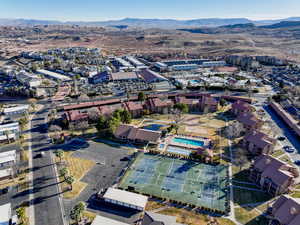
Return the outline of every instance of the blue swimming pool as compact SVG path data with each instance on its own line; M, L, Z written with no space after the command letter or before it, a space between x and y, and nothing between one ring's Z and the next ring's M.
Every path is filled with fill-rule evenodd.
M204 142L203 141L193 140L194 139L181 138L175 137L174 139L173 137L173 142L178 143L189 145L193 145L198 147L202 147L204 144Z
M165 127L167 125L157 124L149 124L151 125L147 125L141 128L154 131L158 131L162 129L161 128Z
M167 151L167 152L177 154L188 156L191 154L191 151L188 150L183 148L172 146L168 146Z

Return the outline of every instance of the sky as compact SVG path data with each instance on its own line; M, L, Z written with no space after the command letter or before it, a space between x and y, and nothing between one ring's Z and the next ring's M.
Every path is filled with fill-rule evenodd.
M300 16L300 0L0 0L0 18L14 18L35 19L50 20L73 21L99 21L129 18L148 18L181 19L212 18L236 18L245 17L251 19L277 19L296 16Z

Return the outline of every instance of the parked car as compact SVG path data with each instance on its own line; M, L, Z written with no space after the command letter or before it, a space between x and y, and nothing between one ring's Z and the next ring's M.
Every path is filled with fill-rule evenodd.
M299 166L300 166L300 160L295 160L294 163Z
M295 149L291 148L293 147L287 146L287 148L284 148L285 151L289 153L291 153L295 152Z
M279 141L284 141L286 138L283 136L281 136L277 138Z

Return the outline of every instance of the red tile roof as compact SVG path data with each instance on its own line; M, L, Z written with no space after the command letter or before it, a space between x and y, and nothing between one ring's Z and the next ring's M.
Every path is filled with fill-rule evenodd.
M262 122L263 121L259 119L254 115L256 114L250 113L241 113L243 114L239 114L238 118L237 116L237 121L238 121L243 124L249 126L256 126L257 124Z
M124 105L128 111L132 111L143 110L143 106L140 102L136 102L128 101L130 102L125 102Z
M86 113L81 113L81 112L77 110L72 110L74 111L70 111L66 112L66 116L68 121L75 121L83 119L87 119L88 118L88 114Z
M276 143L276 139L274 139L259 131L255 130L248 132L244 138L247 141L251 143L260 148L264 148L268 145L272 145Z

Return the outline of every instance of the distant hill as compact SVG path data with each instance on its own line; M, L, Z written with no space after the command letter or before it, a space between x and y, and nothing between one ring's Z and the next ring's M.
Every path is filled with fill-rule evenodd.
M5 26L24 26L47 25L69 25L92 26L99 26L108 27L125 26L131 27L152 28L165 28L169 29L178 28L195 28L229 26L224 28L246 28L244 27L250 28L254 25L267 25L279 23L283 21L300 21L300 17L292 17L288 18L279 20L269 20L253 21L246 18L208 18L188 20L162 19L147 19L131 18L127 18L120 20L98 21L85 22L83 21L72 21L64 22L53 20L45 20L23 19L0 19L0 25Z
M296 27L300 27L300 20L298 21L281 21L281 22L270 25L260 26L260 28L271 29L285 28Z
M219 28L226 28L231 29L242 28L240 29L248 28L252 28L257 27L252 23L247 23L243 24L237 24L222 26Z

